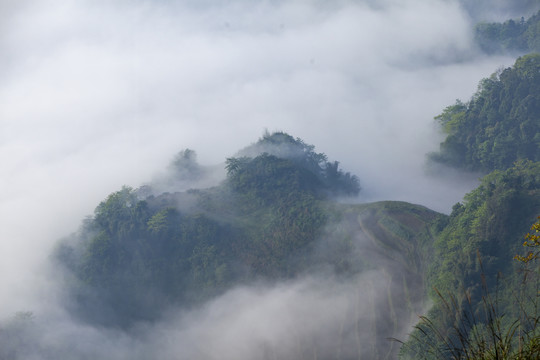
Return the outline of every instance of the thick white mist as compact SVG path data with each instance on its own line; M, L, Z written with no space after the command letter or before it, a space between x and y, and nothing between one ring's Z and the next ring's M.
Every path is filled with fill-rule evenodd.
M285 131L310 143L359 177L363 188L362 201L390 199L419 203L446 213L475 183L475 176L435 178L424 175L424 154L436 150L441 137L431 119L457 98L469 100L479 80L502 66L511 66L512 58L490 58L477 54L472 43L470 19L458 2L413 0L374 2L340 1L329 7L325 2L219 1L192 2L146 1L48 1L5 2L0 7L0 162L0 220L0 319L20 310L44 311L54 302L54 280L44 275L43 266L56 239L76 230L79 223L108 194L125 185L139 186L165 167L177 151L186 147L197 150L201 164L219 163L259 137L264 129Z

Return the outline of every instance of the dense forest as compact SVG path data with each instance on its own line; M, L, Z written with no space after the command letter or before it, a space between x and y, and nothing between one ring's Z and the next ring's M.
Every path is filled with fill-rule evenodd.
M176 179L197 181L205 172L192 150L182 150L173 160L167 178L136 188L125 187L109 195L81 225L80 230L59 242L53 257L65 279L65 307L83 323L130 332L143 324L162 321L172 309L194 309L238 286L296 280L310 274L325 274L338 283L352 281L352 291L345 295L349 306L338 308L328 320L328 331L296 336L297 345L293 352L262 341L268 352L263 358L285 359L290 358L352 359L361 356L382 359L405 358L467 358L472 353L486 355L501 346L513 357L519 351L535 356L539 353L536 322L538 293L533 272L524 282L521 263L515 260L527 231L540 211L540 166L536 142L538 122L531 111L523 121L537 131L527 147L513 147L506 141L504 161L499 158L501 151L486 152L481 162L451 162L476 171L498 168L483 178L479 187L454 206L449 216L415 205L399 202L383 202L359 205L338 203L335 197L354 196L360 192L360 178L340 169L338 161L330 161L312 146L283 132L269 133L225 161L226 179L216 187L175 192L161 192L162 183L174 184ZM39 330L30 312L21 312L0 332L1 358L18 358L34 350L51 359L72 352L63 346L30 345ZM483 80L480 91L469 104L458 103L436 118L449 132L448 138L467 132L467 138L495 140L485 136L484 126L469 114L482 102L484 112L492 112L495 103L484 99L492 95L490 85L504 80ZM538 55L520 58L502 79L514 77L515 86L536 89L524 74L536 71ZM403 346L388 337L405 340L408 325L432 303L431 307ZM514 125L504 114L490 118L493 130ZM496 324L497 334L511 334L502 346L489 337ZM476 147L464 147L463 159L475 159ZM520 104L519 92L508 92L506 102ZM362 280L364 275L376 271L376 280ZM367 337L371 347L362 346ZM521 330L515 333L517 320Z
M360 191L359 178L341 170L337 161L329 162L325 154L316 153L313 146L282 132L266 133L257 141L226 161L227 178L218 186L202 190L156 194L151 183L137 189L126 187L110 195L96 207L94 215L84 221L78 232L60 242L54 255L60 267L71 274L67 283L68 296L65 301L73 316L84 322L108 328L131 331L142 323L159 321L173 308L193 309L237 286L265 282L290 281L314 274L330 274L339 282L350 281L368 272L383 270L376 284L369 282L363 286L362 292L377 294L382 283L388 295L376 303L364 304L364 296L352 291L347 297L352 306L342 309L332 321L342 329L330 339L313 343L311 338L299 337L300 353L316 351L322 358L354 358L361 355L389 359L396 357L399 349L397 342L388 347L387 334L403 334L402 319L410 319L425 306L427 260L432 252L433 235L445 220L446 216L417 205L397 202L386 202L363 205L345 205L335 201L336 196L354 196ZM204 171L195 161L195 152L183 150L173 159L174 177ZM359 345L359 327L369 326L372 345L368 348ZM265 344L271 348L276 358L285 359L292 355L288 352L279 355L279 348ZM369 318L362 318L358 306L368 306ZM397 299L407 299L405 308L396 303Z
M455 205L446 225L438 235L434 245L434 256L429 265L428 275L430 287L430 298L435 302L427 316L418 324L409 341L402 349L404 358L436 359L445 358L467 359L471 358L516 359L520 358L531 359L539 356L537 321L539 317L538 281L536 274L538 264L531 263L530 272L524 271L523 264L515 260L514 255L524 253L522 246L526 234L540 211L540 163L527 160L518 162L507 170L493 172L483 178L480 186L465 196L464 202Z
M448 107L436 118L447 136L440 146L440 151L429 155L432 160L453 166L486 173L496 169L505 169L513 165L516 160L525 159L540 161L540 123L539 119L540 107L540 54L530 54L518 58L513 67L504 69L481 81L477 91L467 103L458 100L455 104Z
M285 152L280 158L265 151L252 157L243 156L226 159L227 178L223 185L205 190L194 190L183 193L164 193L154 197L151 183L140 189L124 188L112 194L96 208L94 216L85 222L78 233L59 247L57 255L60 261L75 274L77 281L73 288L83 316L103 324L127 326L134 321L154 319L164 306L171 304L191 304L218 294L232 284L261 276L274 279L292 276L309 265L305 252L321 232L328 216L323 202L331 194L356 194L360 190L358 178L339 169L337 162L327 162L325 154L314 152L314 147L283 133L265 134L250 150L270 145ZM170 165L177 168L173 175L184 172L191 173L197 168L192 152L182 151ZM183 208L181 204L190 204L190 208ZM178 168L185 165L184 171Z

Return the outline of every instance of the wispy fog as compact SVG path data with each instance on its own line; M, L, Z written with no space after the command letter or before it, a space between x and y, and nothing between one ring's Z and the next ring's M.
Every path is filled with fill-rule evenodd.
M374 348L382 341L376 338L377 313L373 311L374 307L387 299L388 279L380 272L367 272L354 279L344 282L316 277L271 286L263 284L237 288L210 302L201 308L188 312L171 312L164 321L142 324L128 332L111 329L101 329L72 321L65 313L60 312L25 318L19 314L9 321L3 332L12 339L1 342L3 355L12 352L25 359L151 359L283 359L351 359L360 356L373 356ZM398 344L383 337L385 344L381 355L395 354ZM404 336L411 323L407 322L395 331Z
M41 297L41 304L32 312L19 312L3 321L3 335L0 339L0 354L23 359L102 359L231 359L319 359L394 358L400 345L388 337L404 338L416 320L415 314L426 309L422 295L424 290L418 283L420 276L392 259L391 254L385 254L371 244L365 233L353 222L342 222L337 227L346 227L352 236L351 260L358 263L352 266L365 266L367 270L344 277L337 276L327 269L320 268L292 279L278 282L258 281L235 287L210 301L190 308L167 308L159 320L139 323L127 329L105 328L74 320L64 307L66 298L53 298L62 293L49 283L49 294ZM417 294L403 294L403 286L406 282L410 291L417 291ZM53 271L54 277L61 274ZM332 247L329 240L326 246Z
M7 318L19 310L45 311L54 300L54 280L42 271L55 240L73 231L106 195L125 185L139 186L164 169L181 148L196 149L201 164L216 165L255 140L266 130L283 130L316 146L316 150L340 161L343 168L359 176L363 190L359 201L406 200L446 213L475 183L477 175L447 174L443 177L425 176L425 154L437 149L441 137L431 119L458 98L468 100L482 77L513 63L514 59L479 55L472 41L472 17L458 1L441 0L327 1L143 1L5 0L0 3L0 190L0 317ZM304 311L334 316L325 312L327 302L346 302L339 290L290 287L239 290L227 295L228 305L243 309L226 334L235 337L235 331L257 333L243 326L262 311L281 311L281 306L295 312L294 296L317 298L313 306ZM185 340L201 358L217 358L227 338L214 339L211 332L195 335L207 340L213 346L202 349ZM198 324L229 316L215 302L204 311L187 317ZM251 358L253 349L238 345L228 359ZM156 331L165 349L178 345L167 330ZM266 340L279 342L284 335L270 332ZM300 335L317 340L317 333ZM97 344L108 337L101 333Z

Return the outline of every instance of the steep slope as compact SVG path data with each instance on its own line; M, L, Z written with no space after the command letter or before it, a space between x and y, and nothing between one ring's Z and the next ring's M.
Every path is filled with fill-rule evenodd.
M437 237L434 247L434 256L428 271L430 297L434 303L427 317L422 319L403 350L403 358L422 359L521 358L517 349L539 351L534 347L526 347L538 342L536 322L529 323L527 319L538 319L537 307L539 299L535 281L525 281L519 265L514 259L514 255L521 253L520 247L531 224L540 213L540 107L540 54L530 54L517 59L513 67L502 70L481 81L477 92L467 104L458 101L436 117L447 135L438 153L429 155L432 160L459 168L486 173L479 187L465 196L464 201L454 206L447 225ZM537 271L524 272L534 279ZM522 334L533 334L530 339Z
M434 245L434 255L428 271L428 281L434 305L429 311L428 320L420 323L416 332L404 348L404 358L425 359L455 358L459 359L482 358L498 349L498 341L504 342L507 355L503 359L518 358L518 349L537 340L518 338L530 331L537 337L537 326L539 297L537 283L534 279L535 269L530 273L520 272L520 264L514 260L514 255L522 253L521 245L530 226L540 211L540 162L523 161L504 171L495 171L483 178L480 186L465 196L465 201L454 206L447 225L438 237ZM471 357L472 350L482 355ZM528 274L529 280L524 282L523 274ZM522 330L513 332L518 327Z
M368 326L376 344L370 358L391 359L396 357L399 344L388 340L388 338L403 336L410 326L416 322L418 314L422 313L427 308L427 283L426 274L433 255L432 248L435 235L446 222L448 217L423 207L402 202L392 202L388 201L362 205L340 206L338 213L341 220L337 228L330 226L329 231L331 235L328 247L336 246L336 239L353 235L357 240L355 248L334 254L340 261L341 266L350 270L365 271L376 269L378 273L378 280L384 287L385 296L380 298L379 302L371 305L370 312L376 315L369 321L359 323L362 328ZM369 289L359 289L359 291L369 291ZM344 231L343 236L338 235Z

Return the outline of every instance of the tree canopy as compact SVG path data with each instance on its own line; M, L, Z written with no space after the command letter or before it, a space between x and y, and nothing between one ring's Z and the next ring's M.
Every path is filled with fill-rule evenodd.
M531 54L518 58L513 67L504 69L481 81L478 90L469 102L465 103L458 101L444 110L442 114L435 117L447 137L441 144L439 152L429 155L432 160L453 166L475 171L487 172L497 169L505 169L511 167L515 161L525 159L540 161L540 54Z
M257 168L257 166L249 165L252 161L260 165L261 161L268 164L275 163L276 159L282 159L281 163L288 161L288 171L301 172L304 184L320 194L324 193L337 196L356 196L360 191L360 185L358 177L348 172L344 172L340 169L338 161L329 162L325 154L314 152L314 145L309 145L299 138L295 138L283 132L276 132L271 134L266 132L258 142L247 147L239 152L239 157L227 159L227 169L229 176L237 181L239 174L244 174L249 169Z
M56 256L64 266L73 273L76 285L70 287L78 308L76 312L91 321L106 325L130 326L133 322L153 319L161 313L163 308L173 304L189 305L218 294L232 284L258 277L282 278L292 276L306 266L306 262L301 260L322 230L328 218L321 202L330 194L356 194L359 190L357 178L338 169L338 162L326 163L326 155L314 152L314 147L283 133L265 134L257 145L266 151L251 157L243 156L226 160L228 177L221 185L210 189L152 195L147 186L137 189L126 187L111 194L95 208L94 215L86 220L78 233L59 247ZM199 168L193 150L184 150L177 155L171 166L182 174L187 172L197 173Z

